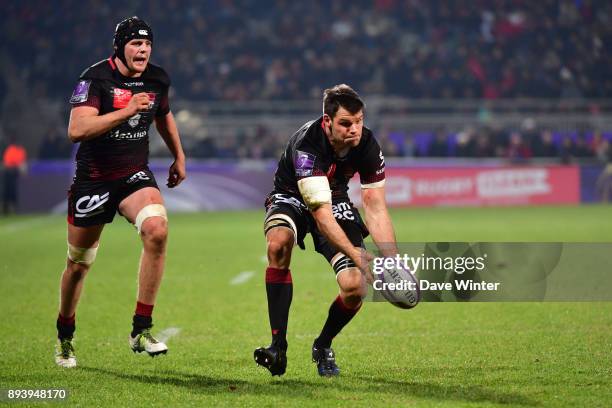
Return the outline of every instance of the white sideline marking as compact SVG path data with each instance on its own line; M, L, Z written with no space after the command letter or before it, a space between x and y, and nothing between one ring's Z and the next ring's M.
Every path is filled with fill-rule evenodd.
M231 285L237 285L242 284L246 282L251 279L254 275L254 271L243 271L233 278L230 282Z
M170 328L165 329L158 333L157 338L160 342L166 343L169 339L176 336L180 333L181 329L179 328L174 327L170 327Z

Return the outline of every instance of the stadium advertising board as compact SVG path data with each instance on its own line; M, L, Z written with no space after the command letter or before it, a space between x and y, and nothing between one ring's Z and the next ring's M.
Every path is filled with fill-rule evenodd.
M578 166L532 166L528 167L506 167L484 168L473 167L439 168L386 168L386 192L389 205L394 207L411 206L475 206L553 204L575 204L580 202L580 175ZM352 201L359 203L358 185L359 181L354 179L350 188Z

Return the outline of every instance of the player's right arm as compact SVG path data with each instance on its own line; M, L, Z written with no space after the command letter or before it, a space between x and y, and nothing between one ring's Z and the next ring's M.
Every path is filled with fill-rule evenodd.
M325 238L335 247L351 259L356 264L358 268L367 273L369 270L368 263L370 256L362 249L354 246L337 222L333 214L331 203L331 192L328 181L326 176L312 176L298 180L298 187L304 201L308 207L317 225L318 229Z
M70 120L68 128L68 136L73 143L80 142L93 139L109 131L115 127L121 124L137 113L149 109L149 96L145 93L134 94L126 107L103 115L99 115L99 109L92 106L77 106L72 108L70 116Z
M353 245L335 219L332 211L331 204L324 204L311 211L312 215L316 222L318 230L326 237L329 242L341 252L348 256L360 269L364 271L368 269L368 265L367 261L369 261L367 253L360 248L353 246Z

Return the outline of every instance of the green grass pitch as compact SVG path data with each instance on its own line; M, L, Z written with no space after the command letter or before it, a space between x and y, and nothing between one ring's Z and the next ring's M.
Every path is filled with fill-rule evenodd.
M224 213L171 214L169 250L166 273L155 309L155 333L174 327L181 331L168 340L169 354L153 359L130 352L127 343L136 294L136 272L140 247L136 231L120 218L105 229L97 261L87 278L77 317L76 349L79 367L70 371L54 366L53 355L59 279L66 251L64 217L55 216L0 218L0 388L68 388L70 405L87 406L407 406L572 406L604 407L612 405L612 303L424 303L407 312L383 303L369 304L333 343L342 372L338 379L319 378L310 357L310 347L325 318L329 304L338 292L333 274L323 258L312 251L312 243L307 239L308 252L296 251L293 257L294 298L289 323L288 372L281 378L274 378L253 363L252 349L270 342L263 277L265 245L261 230L262 211ZM612 208L604 206L461 209L407 209L391 211L400 241L612 241ZM243 271L244 283L230 284Z

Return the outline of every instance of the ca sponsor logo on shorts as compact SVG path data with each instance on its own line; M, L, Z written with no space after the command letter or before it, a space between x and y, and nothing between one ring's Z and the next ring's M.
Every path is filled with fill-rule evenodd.
M143 171L139 171L131 176L127 181L126 183L128 184L132 184L138 181L146 181L151 179L147 174L147 173Z
M337 204L332 205L333 216L337 219L342 220L349 220L351 221L356 220L351 207L347 202L342 202Z
M81 197L76 203L75 207L76 211L75 217L79 218L83 218L92 216L103 212L103 204L109 200L109 194L108 192L99 196L98 194L89 196L89 195Z

